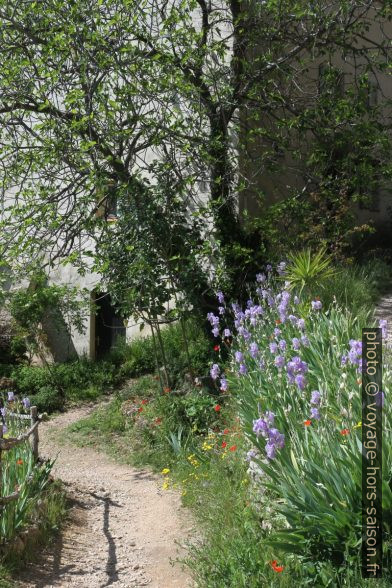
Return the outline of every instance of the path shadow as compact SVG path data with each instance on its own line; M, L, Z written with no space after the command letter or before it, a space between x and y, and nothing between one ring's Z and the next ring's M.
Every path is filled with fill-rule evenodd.
M78 539L78 535L83 535L87 522L86 512L92 507L82 499L75 496L68 496L67 501L69 509L68 520L64 527L42 551L37 551L37 556L22 569L17 571L14 575L14 580L18 583L28 582L36 588L45 588L62 585L62 581L67 577L71 576L80 578L80 586L83 586L83 577L90 572L83 570L79 564L80 549L86 548ZM96 501L102 503L103 509L102 530L107 542L107 559L105 569L107 579L99 588L105 588L119 580L119 574L117 566L117 558L115 541L110 531L110 511L112 507L122 508L122 505L107 496L102 496L90 491L84 492L89 495ZM68 564L62 563L65 549L68 553L67 556ZM72 540L68 534L69 528L72 527Z

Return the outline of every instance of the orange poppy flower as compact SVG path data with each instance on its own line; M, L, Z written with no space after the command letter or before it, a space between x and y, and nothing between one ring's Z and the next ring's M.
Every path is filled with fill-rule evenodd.
M340 434L344 436L348 435L350 431L348 430L350 429L344 429L340 431Z
M227 428L226 427L223 431L223 435L224 433L225 435L229 433L229 429Z
M305 426L310 426L311 424L311 420L307 419L309 420L305 420L304 423Z
M214 409L217 413L218 412L221 410L221 407L218 403L217 405L215 405Z
M164 393L169 393L171 390L171 388L169 387L164 387L163 389Z
M22 465L23 464L23 460L19 458L16 462L18 466L19 465Z
M221 448L226 448L227 444L227 442L223 441L225 442L222 442L221 446L223 447Z
M277 560L274 560L270 562L270 564L272 568L275 572L279 573L283 572L284 567L277 564Z
M233 445L228 449L232 452L234 452L237 448L237 446L235 445Z

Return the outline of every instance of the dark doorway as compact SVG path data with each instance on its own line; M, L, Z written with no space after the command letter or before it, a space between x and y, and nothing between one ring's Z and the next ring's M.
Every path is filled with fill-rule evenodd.
M112 303L109 294L105 293L97 293L95 297L96 312L95 319L95 355L96 359L103 359L115 345L122 340L125 341L126 329L124 325L123 320Z

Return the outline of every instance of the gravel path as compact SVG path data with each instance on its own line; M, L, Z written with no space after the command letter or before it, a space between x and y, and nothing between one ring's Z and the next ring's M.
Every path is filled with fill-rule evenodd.
M54 545L50 546L35 564L30 564L18 579L17 588L66 587L88 588L125 587L184 588L193 584L179 564L171 565L170 560L179 554L175 539L183 539L191 532L190 523L180 505L180 498L174 492L161 490L162 479L146 470L140 470L116 463L107 456L90 448L81 448L57 442L58 433L72 423L88 415L95 407L90 406L71 410L40 426L40 454L44 457L58 457L54 469L54 475L62 479L72 500L69 522Z

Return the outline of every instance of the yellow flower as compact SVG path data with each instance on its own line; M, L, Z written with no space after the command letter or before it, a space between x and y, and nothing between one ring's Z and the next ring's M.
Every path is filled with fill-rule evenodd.
M354 429L360 428L362 426L362 422L360 421L357 423L358 424L352 427Z
M182 492L182 496L185 496L187 494L187 490L184 489Z
M213 446L209 444L205 441L204 442L202 446L202 448L204 451L208 451L212 449L213 447Z
M169 488L169 484L168 481L165 481L162 486L163 491L164 490L167 490Z
M170 469L168 468L164 468L161 473L164 475L167 475L170 471Z

